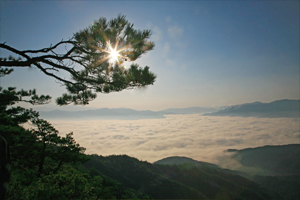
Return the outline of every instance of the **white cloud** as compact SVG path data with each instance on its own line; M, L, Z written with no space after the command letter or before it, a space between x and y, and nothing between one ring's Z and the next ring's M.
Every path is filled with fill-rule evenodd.
M168 156L184 156L192 158L196 160L209 162L219 164L224 162L224 150L231 149L239 149L269 145L279 145L295 143L299 143L299 121L291 118L257 118L251 117L247 118L239 117L224 117L202 116L195 114L193 115L167 115L165 119L124 120L100 120L78 121L53 121L54 127L63 134L73 131L75 140L82 146L87 148L86 153L91 154L107 155L118 154L126 154L133 157L150 162L153 162ZM227 159L226 164L230 163Z
M168 29L168 34L173 38L175 38L181 36L183 32L183 31L184 30L176 25L172 25L174 26L170 26Z

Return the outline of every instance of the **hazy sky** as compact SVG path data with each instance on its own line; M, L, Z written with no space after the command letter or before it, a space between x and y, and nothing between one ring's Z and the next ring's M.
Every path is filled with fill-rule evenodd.
M20 50L45 48L62 40L70 38L76 32L87 27L95 20L104 17L110 19L120 14L126 15L128 20L138 29L151 29L153 33L151 38L156 44L155 49L136 61L141 66L149 66L152 72L156 73L158 77L154 85L141 90L127 90L119 93L103 94L98 94L98 98L90 104L88 108L99 107L117 108L122 107L137 109L159 110L173 107L210 106L223 106L257 101L268 102L280 99L299 99L299 1L129 1L13 1L0 1L1 8L0 41ZM56 98L66 90L54 81L54 79L42 74L38 69L16 69L12 75L0 79L1 86L14 86L25 89L36 88L40 94L48 94ZM7 52L1 50L1 57L8 56Z

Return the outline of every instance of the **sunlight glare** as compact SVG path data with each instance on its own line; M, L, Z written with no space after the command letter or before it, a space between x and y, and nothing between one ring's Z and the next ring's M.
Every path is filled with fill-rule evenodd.
M119 53L116 49L116 47L114 48L113 49L110 43L108 46L108 51L107 51L109 54L109 63L114 64L119 61L120 54Z
M120 56L118 52L114 49L111 49L109 53L110 53L110 58L109 62L112 63L114 63L118 61L118 57Z

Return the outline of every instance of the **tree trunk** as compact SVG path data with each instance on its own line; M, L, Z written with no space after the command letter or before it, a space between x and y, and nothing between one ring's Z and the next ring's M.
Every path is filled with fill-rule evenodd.
M63 162L61 159L57 167L53 172L54 174L58 171L61 166Z
M40 159L38 173L38 177L40 177L43 170L43 168L45 157L45 153L46 147L45 138L44 136L42 141L43 143L43 150L42 150Z

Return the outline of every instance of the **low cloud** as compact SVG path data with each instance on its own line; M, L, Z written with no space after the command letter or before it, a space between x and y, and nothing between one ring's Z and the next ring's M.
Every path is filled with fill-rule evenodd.
M163 119L122 120L99 120L79 121L66 123L63 121L52 121L56 128L63 135L73 130L75 139L81 146L86 147L86 154L110 155L115 154L126 154L133 157L151 162L170 156L184 156L192 158L196 160L219 164L223 166L230 165L233 161L228 159L228 153L223 152L228 149L239 149L269 145L282 145L286 144L299 143L300 139L299 121L289 118L257 118L202 116L196 114L192 115L168 115Z

